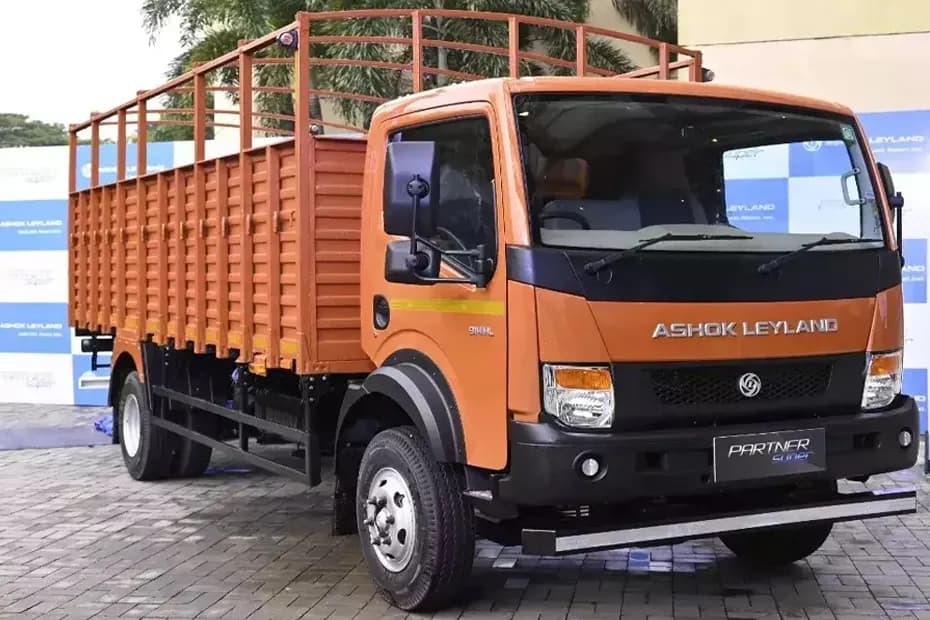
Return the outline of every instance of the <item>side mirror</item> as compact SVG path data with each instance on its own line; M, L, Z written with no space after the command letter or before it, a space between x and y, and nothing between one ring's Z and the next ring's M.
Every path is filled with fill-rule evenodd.
M439 203L439 170L435 142L390 142L386 151L383 205L383 227L387 234L407 237L414 239L418 236L432 236L435 232L435 212Z
M887 165L879 162L877 165L884 191L888 199L888 203L892 210L893 221L895 225L896 233L896 242L902 265L904 264L903 247L903 210L904 200L901 192L896 192L891 172Z

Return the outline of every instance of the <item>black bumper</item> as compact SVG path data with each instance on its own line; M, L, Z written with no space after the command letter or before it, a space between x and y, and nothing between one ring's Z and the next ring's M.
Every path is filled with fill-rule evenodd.
M575 432L547 423L510 423L510 470L499 482L497 498L510 503L527 506L546 506L613 503L660 496L681 497L779 485L803 480L856 478L909 468L915 464L918 456L919 417L915 400L901 396L891 409L877 412L798 420L640 432L589 433ZM827 456L826 471L724 483L714 482L712 448L714 436L760 433L813 427L824 428ZM591 480L579 472L579 463L588 455L595 455L601 463L601 472ZM914 439L906 449L899 446L898 435L902 429L909 429Z

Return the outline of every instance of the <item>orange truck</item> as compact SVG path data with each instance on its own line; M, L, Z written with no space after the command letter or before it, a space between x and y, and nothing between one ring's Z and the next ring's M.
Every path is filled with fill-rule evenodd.
M901 198L886 166L876 163L854 112L836 103L710 83L699 52L590 26L499 14L407 10L298 14L295 22L71 128L70 319L89 353L110 352L114 436L132 478L150 480L203 474L215 449L233 453L250 464L317 485L332 464L334 534L358 534L373 580L404 610L438 609L453 602L469 578L476 536L549 556L715 536L744 561L768 565L794 562L818 550L835 522L916 512L914 488L873 491L850 484L916 464L919 422L914 399L902 393ZM728 178L754 153L757 165L797 144L829 145L806 152L831 157L817 197L838 208L829 220L802 216L819 208L815 201L798 197L790 232L767 231L735 218ZM145 144L158 96L187 92L194 105L171 116L194 127L194 163L148 174L145 148L137 149L137 175L127 179L127 134ZM368 94L322 90L312 79L314 70L395 70L411 93L386 102ZM633 41L655 47L658 65L618 76L587 61L594 38ZM425 23L436 19L496 21L507 46L429 38ZM342 132L350 123L310 116L313 97L377 103L364 131ZM428 62L437 48L499 56L505 77L473 75ZM373 18L398 20L397 37L319 35L316 24ZM566 60L520 45L525 28L561 28L576 45ZM310 50L339 44L409 50L403 62L370 54L344 59ZM101 183L99 151L103 126L116 127L117 181ZM209 126L236 126L240 143L229 155L207 158ZM80 133L91 134L91 188L76 190L75 154ZM293 116L265 113L254 102L263 91L293 96ZM265 63L293 67L293 86L271 86L255 77ZM237 109L207 108L208 92L235 92ZM220 70L237 76L233 87L212 78ZM274 131L282 136L256 147L255 135Z

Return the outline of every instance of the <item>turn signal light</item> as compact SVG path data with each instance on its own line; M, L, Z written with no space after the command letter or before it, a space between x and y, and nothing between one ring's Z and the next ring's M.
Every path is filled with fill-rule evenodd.
M874 355L870 357L870 362L868 366L868 373L870 376L885 375L891 375L900 372L901 368L901 359L900 352L895 352L890 354Z
M592 390L608 390L612 389L612 380L610 372L607 368L591 368L557 367L554 371L555 384L559 387L565 389Z

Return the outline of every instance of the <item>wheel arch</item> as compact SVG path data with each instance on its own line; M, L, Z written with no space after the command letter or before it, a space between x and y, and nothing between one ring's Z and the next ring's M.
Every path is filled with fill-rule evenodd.
M437 462L466 463L466 451L460 415L451 388L437 365L420 351L402 350L391 355L382 366L370 374L359 384L352 385L346 393L337 423L336 436L337 442L342 441L343 432L352 432L352 428L360 421L378 415L371 407L373 397L377 403L390 402L404 414L404 418L389 419L384 422L393 422L384 427L412 423L427 442Z
M343 400L335 432L334 461L335 486L334 511L334 533L341 534L354 532L354 497L358 467L367 444L377 433L388 428L409 424L415 427L425 440L437 462L466 464L466 451L460 415L451 388L436 364L420 351L402 350L391 355L384 364L361 381L350 385Z
M109 406L116 407L123 384L129 373L138 370L133 356L127 352L121 352L112 364L111 368L107 402Z

